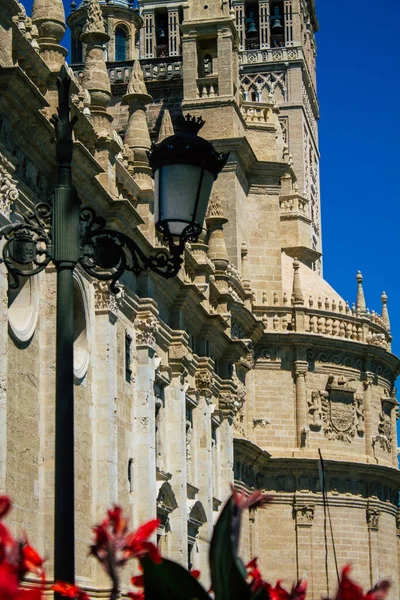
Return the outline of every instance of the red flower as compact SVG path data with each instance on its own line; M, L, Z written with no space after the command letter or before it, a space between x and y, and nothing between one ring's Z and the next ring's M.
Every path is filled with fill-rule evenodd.
M18 579L16 571L14 567L10 564L6 562L2 562L0 565L0 596L1 600L16 600L18 591Z
M130 534L126 537L125 545L124 549L126 560L134 557L139 558L148 555L154 562L159 563L161 562L162 558L156 546L152 543L147 541L147 540L159 526L160 520L156 519L148 522L141 526L134 532Z
M133 586L138 587L144 587L144 577L143 575L139 575L131 578L131 582Z
M89 596L84 592L77 586L70 584L62 582L57 582L52 586L52 590L60 594L61 596L75 600L90 600Z
M385 580L379 583L371 590L364 595L361 587L351 580L349 576L352 567L348 565L343 568L336 600L384 600L388 593L391 584Z
M199 579L201 574L199 570L193 569L194 570L190 570L190 574L197 580Z
M267 585L266 582L263 581L262 576L257 563L258 559L255 558L247 564L246 568L248 575L250 586L253 593L257 592L259 590Z
M148 554L154 562L161 562L161 557L156 546L147 540L157 528L159 524L159 520L152 520L138 528L135 532L127 533L127 520L123 517L122 510L119 506L115 505L112 510L108 510L108 518L104 520L101 524L93 528L95 538L94 543L91 547L91 554L97 558L115 585L118 578L118 568L122 567L126 562L132 558L140 558Z
M128 592L127 596L133 600L145 600L145 595L143 591L137 593L135 592Z
M258 490L254 491L252 494L248 495L237 490L234 487L232 490L233 495L233 499L236 505L239 510L244 510L248 508L258 508L263 507L271 502L273 497L271 495L265 494Z
M20 545L20 552L18 568L19 575L20 581L28 571L44 578L43 560L33 547L29 543L26 533L24 536L24 541Z

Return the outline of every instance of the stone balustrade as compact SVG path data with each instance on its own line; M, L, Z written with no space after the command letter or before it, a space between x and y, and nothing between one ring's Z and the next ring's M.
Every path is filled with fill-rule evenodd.
M146 82L153 80L167 80L175 78L182 78L183 76L182 59L178 57L165 57L159 58L143 59L140 61Z
M272 108L264 103L262 104L258 102L249 102L247 101L242 104L241 108L241 112L247 125L264 125L269 124L269 114Z
M272 48L248 50L240 52L239 60L242 65L266 62L283 61L289 61L298 60L303 58L303 53L301 47L283 47L281 48Z
M218 77L207 77L203 78L197 78L197 94L198 98L205 98L210 97L210 98L218 96Z
M280 206L281 214L288 215L292 215L299 214L305 217L309 218L309 203L308 199L302 197L296 194L292 194L294 195L281 196L280 201Z
M323 303L319 298L319 308L300 306L267 306L263 311L261 306L256 307L257 314L262 320L265 332L276 332L295 331L299 333L307 333L340 338L378 346L390 351L391 336L386 325L380 316L375 313L358 315L347 305L336 306L335 312L333 312L331 303L327 300ZM301 313L305 316L301 319L296 317Z

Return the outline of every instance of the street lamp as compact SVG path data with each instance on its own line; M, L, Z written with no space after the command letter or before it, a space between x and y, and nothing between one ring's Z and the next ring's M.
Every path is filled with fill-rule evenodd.
M117 292L117 281L126 270L138 275L148 268L166 278L176 276L183 261L184 246L187 241L196 241L200 233L213 183L227 161L227 155L219 155L211 144L197 135L204 122L199 118L187 117L181 120L181 132L152 147L149 157L156 179L156 229L163 234L169 248L159 248L148 256L130 237L118 231L107 228L105 220L88 207L82 207L72 183L73 128L76 120L70 118L69 94L71 79L63 66L58 79L59 104L58 113L52 120L56 135L56 152L58 164L58 179L52 204L40 203L22 217L20 222L7 225L0 230L0 240L4 239L2 260L8 271L10 288L18 288L20 277L30 277L44 270L51 261L55 264L57 275L56 392L55 405L55 522L54 579L72 583L75 579L74 493L74 453L73 352L74 330L73 303L73 271L78 263L93 278L111 282L111 291Z

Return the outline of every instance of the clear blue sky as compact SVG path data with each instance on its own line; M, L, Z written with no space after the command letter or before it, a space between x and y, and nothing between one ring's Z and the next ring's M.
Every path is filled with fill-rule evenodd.
M397 173L399 169L398 142L400 138L400 124L396 99L400 91L399 75L398 30L400 11L398 0L387 0L384 12L371 0L353 0L342 5L328 0L316 0L320 31L317 35L318 51L318 89L321 112L320 128L322 213L323 225L324 276L343 297L351 303L356 297L355 275L360 268L364 276L364 286L368 308L380 311L380 294L385 289L389 298L389 310L394 340L393 348L400 354L400 285L397 252L400 215ZM29 16L33 0L23 0ZM69 13L69 2L64 3Z

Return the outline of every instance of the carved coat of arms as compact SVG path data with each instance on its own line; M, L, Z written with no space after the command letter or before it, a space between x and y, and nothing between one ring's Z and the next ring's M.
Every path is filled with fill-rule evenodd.
M331 440L338 440L350 443L357 433L362 436L364 432L364 408L362 399L355 396L356 388L349 385L353 380L342 377L338 377L330 376L327 383L326 390L312 393L311 401L309 401L309 408L310 428L316 430L323 428L325 435Z

